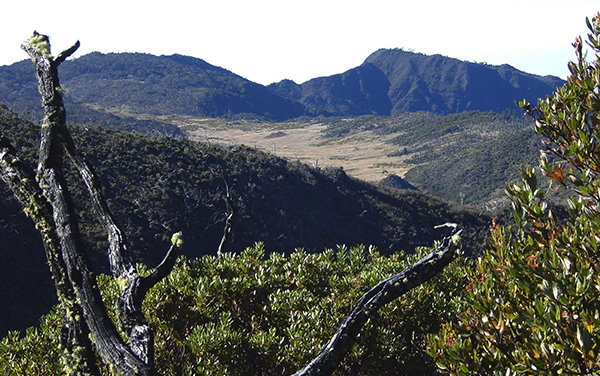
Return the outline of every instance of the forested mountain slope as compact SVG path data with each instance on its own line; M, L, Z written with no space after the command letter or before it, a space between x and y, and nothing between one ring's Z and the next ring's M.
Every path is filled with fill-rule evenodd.
M267 251L290 252L299 247L312 252L339 245L373 244L384 253L430 244L437 236L432 226L449 221L461 223L467 227L472 250L478 246L477 234L485 230L488 220L477 213L465 211L419 192L383 188L350 178L343 170L334 168L316 169L300 163L292 162L243 146L224 147L168 137L149 136L85 126L74 126L72 131L77 143L99 174L110 206L129 237L132 248L138 257L151 265L158 263L168 246L172 232L182 231L186 240L185 254L190 257L215 253L221 237L228 208L223 198L228 184L238 213L233 222L233 235L228 247L229 251L238 252L258 241L265 241ZM3 184L0 199L0 225L3 229L0 245L0 311L1 331L35 324L40 314L47 311L54 295L39 236ZM15 116L4 107L0 107L0 132L8 137L23 157L34 167L39 129L35 124ZM98 253L106 248L104 235L92 217L92 211L80 185L72 192L81 220L81 225L98 272L105 270ZM74 183L78 181L73 171L68 169L67 178ZM30 309L31 316L14 313L23 311Z
M304 113L301 105L275 95L263 86L245 79L225 69L211 65L200 59L179 55L163 56L135 53L114 53L108 54L92 53L61 64L61 84L65 93L65 101L69 109L69 120L78 123L100 123L110 127L117 119L108 118L106 112L122 116L137 115L158 115L173 114L217 117L244 114L251 114L276 120L300 116ZM0 101L19 113L30 112L39 116L40 110L37 86L30 61L26 60L11 65L0 67Z
M93 53L68 61L61 65L61 80L71 121L79 123L95 123L114 128L129 130L133 129L161 134L178 134L173 125L151 118L158 115L173 115L256 118L279 121L303 116L317 116L395 115L405 112L426 111L443 114L474 110L503 112L515 110L514 101L526 98L532 101L548 94L564 82L558 78L549 76L543 77L519 71L508 65L496 66L467 62L438 55L429 56L397 49L391 50L382 49L370 55L363 64L344 73L313 79L301 84L286 80L266 86L252 82L225 69L210 64L201 59L180 55L162 56L134 53ZM20 113L29 112L39 117L39 99L29 60L0 67L0 101ZM132 126L132 116L137 117L137 124Z
M564 84L564 80L551 76L538 76L520 71L508 65L497 66L463 61L438 55L427 55L410 52L400 49L381 49L370 55L362 65L337 75L312 79L302 84L296 84L288 79L268 86L275 93L304 104L309 113L328 115L361 115L365 114L394 115L407 112L426 111L438 114L447 114L473 110L503 112L515 110L515 101L525 98L532 101L550 94L555 88Z

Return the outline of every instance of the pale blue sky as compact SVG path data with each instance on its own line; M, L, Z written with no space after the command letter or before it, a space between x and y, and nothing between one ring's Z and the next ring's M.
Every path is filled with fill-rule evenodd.
M52 1L29 0L6 2L3 6L3 21L0 25L0 65L12 64L27 57L18 46L36 30L50 36L55 55L80 39L81 45L78 55L94 52L145 52L159 55L177 53L197 57L259 83L268 84L286 78L301 83L311 78L339 73L361 64L369 54L380 48L408 48L427 54L440 54L464 60L496 64L508 63L521 70L541 75L552 74L565 78L568 73L566 64L573 56L571 44L577 35L586 35L585 18L600 12L600 3L596 0L417 0L360 0L231 0L191 1L173 0L160 2L112 0L91 3L78 0L60 0Z

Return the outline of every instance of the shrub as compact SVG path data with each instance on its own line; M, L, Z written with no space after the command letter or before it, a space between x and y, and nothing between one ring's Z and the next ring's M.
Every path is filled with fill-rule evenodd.
M575 43L577 62L568 64L571 71L568 83L534 107L525 102L519 103L535 120L535 132L546 137L546 152L559 160L550 164L546 155L542 155L540 168L550 180L550 186L540 184L533 168L523 171L522 182L506 189L512 204L511 210L516 224L514 230L494 223L489 239L486 254L479 259L475 267L464 271L469 280L465 309L456 323L446 323L438 337L429 337L431 354L436 358L439 366L451 374L462 375L494 374L501 375L524 374L597 374L600 370L600 266L597 261L599 253L600 215L598 208L600 197L600 128L598 90L600 86L600 42L600 14L587 23L590 29L589 44L598 58L590 64L583 58L581 37ZM568 217L562 222L546 202L547 192L561 187L575 194L568 201Z
M152 289L144 302L146 315L156 333L156 361L159 371L168 375L208 374L213 375L238 374L269 375L291 374L310 361L335 332L358 298L381 280L399 272L431 250L422 248L414 255L398 253L385 257L372 248L359 247L348 249L342 246L313 255L299 250L288 256L274 252L267 257L260 243L238 255L228 254L221 258L206 256L193 260L181 258L171 274ZM467 262L457 260L440 275L385 307L365 325L353 350L335 373L341 375L357 375L368 374L393 375L436 374L435 366L425 349L425 333L435 333L461 306L461 269ZM21 374L20 370L32 370L26 374L57 375L61 373L60 359L57 353L60 314L52 312L39 329L29 329L22 339L14 332L3 340L0 350L0 373ZM119 287L112 277L100 275L99 283L104 299L115 320L112 303L118 294Z

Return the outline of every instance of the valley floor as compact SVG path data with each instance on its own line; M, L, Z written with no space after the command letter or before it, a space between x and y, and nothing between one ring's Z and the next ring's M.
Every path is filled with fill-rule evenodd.
M415 165L403 163L411 154L399 156L395 155L398 148L388 142L398 134L380 135L371 130L367 130L340 137L328 137L324 134L328 126L321 123L254 123L244 122L233 126L229 123L227 127L214 119L192 118L179 118L175 121L168 119L183 128L192 140L234 145L243 144L293 160L297 160L315 166L326 167L330 166L341 167L350 175L366 181L376 182L391 174L402 176Z

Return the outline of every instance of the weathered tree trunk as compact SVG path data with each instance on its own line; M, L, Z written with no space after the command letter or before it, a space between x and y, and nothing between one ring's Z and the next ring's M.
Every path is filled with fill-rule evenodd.
M176 260L176 249L182 245L181 233L173 234L171 247L161 264L148 277L141 277L130 257L126 238L116 223L101 193L99 181L91 167L77 150L65 123L66 116L57 71L58 66L79 47L79 42L54 59L51 54L48 37L35 32L33 37L21 45L33 60L40 87L45 115L41 130L42 134L37 172L36 176L19 158L8 140L0 135L0 166L3 180L7 183L23 206L25 213L33 219L42 236L64 317L64 324L61 341L65 371L70 375L98 375L99 371L95 361L94 349L111 371L124 375L157 375L154 365L153 333L140 309L148 289L170 273ZM330 375L350 350L366 321L381 307L436 275L453 260L460 245L459 231L445 239L441 246L422 260L395 276L381 282L362 297L334 336L311 363L295 375ZM119 328L128 336L127 341L123 340L107 315L79 233L73 206L62 171L63 155L66 151L85 183L98 219L107 231L109 244L108 254L112 274L123 288L116 302ZM231 210L218 251L219 257L231 230L231 221L236 211L227 186L227 202Z
M415 264L396 275L379 283L364 295L360 299L334 336L321 350L315 359L293 376L322 376L331 375L352 348L360 331L368 319L376 313L380 308L409 291L427 281L439 273L456 257L457 251L460 247L460 230L449 237L445 238L438 248ZM455 229L457 225L452 225Z
M23 205L25 211L35 222L37 227L42 234L48 259L65 319L63 331L63 358L66 372L73 375L99 374L92 346L111 370L123 375L157 375L154 366L153 334L141 310L141 305L148 290L170 272L176 260L176 250L182 243L180 232L172 237L172 245L162 263L148 277L141 277L129 256L126 238L115 222L102 195L99 182L92 168L78 152L66 126L66 117L57 70L58 66L79 47L79 42L55 58L51 55L48 37L34 32L34 36L22 44L22 48L28 53L34 63L45 114L41 130L42 135L36 178L18 158L14 149L4 137L0 137L0 158L2 166L3 178ZM67 152L85 183L99 221L107 230L109 242L109 259L112 273L123 288L116 304L119 316L118 325L128 336L127 343L121 338L106 312L80 236L72 203L62 170L63 151Z
M68 276L67 267L62 257L62 247L54 222L52 206L45 198L31 171L16 155L15 151L6 138L0 136L0 163L2 167L2 178L7 183L23 206L25 213L33 219L42 236L51 273L54 280L60 305L63 313L63 327L61 333L61 352L63 363L68 374L87 375L99 375L88 327L84 319L82 309L78 303L74 288Z

